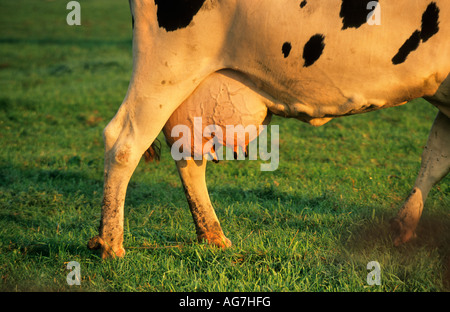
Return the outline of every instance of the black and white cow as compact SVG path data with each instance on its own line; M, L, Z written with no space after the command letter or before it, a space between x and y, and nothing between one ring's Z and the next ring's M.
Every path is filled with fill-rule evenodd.
M105 156L104 194L99 235L89 241L89 248L100 248L104 257L124 256L123 240L124 202L128 182L140 159L163 128L170 144L170 130L178 123L193 117L211 117L212 112L233 110L235 118L246 107L259 113L246 119L248 123L263 124L271 114L295 118L319 126L336 117L366 112L402 104L422 96L439 109L423 154L420 172L411 193L393 222L396 232L395 245L413 238L429 190L450 171L450 0L400 0L396 1L336 0L130 0L133 19L133 72L128 91L116 115L104 130ZM232 245L223 233L210 201L205 181L206 159L196 160L187 157L176 162L196 226L198 238L223 247ZM227 119L221 112L215 120L234 123L243 119Z

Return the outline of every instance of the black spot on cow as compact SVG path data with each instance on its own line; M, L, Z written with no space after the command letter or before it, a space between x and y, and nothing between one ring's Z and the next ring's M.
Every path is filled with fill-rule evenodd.
M424 43L439 31L439 15L440 11L435 2L431 2L428 6L422 17L421 38Z
M285 58L287 58L289 55L291 51L292 47L290 42L285 42L282 47L282 52Z
M317 34L313 36L312 36L309 41L305 44L303 52L303 59L305 60L304 67L308 67L312 65L319 59L322 54L325 47L324 41L325 37L321 34Z
M304 8L306 6L307 2L308 1L304 0L300 3L300 8Z
M374 0L342 0L340 12L340 16L343 20L343 25L342 29L344 30L348 28L358 28L365 23L366 23L368 18L371 11L368 7L368 3Z
M425 42L435 35L439 30L439 15L440 11L435 2L431 2L423 14L422 19L421 30L416 30L405 42L399 50L397 54L393 57L392 62L395 66L404 62L405 62L409 54L414 51L419 47L421 41Z
M206 0L155 0L155 4L157 5L157 17L159 26L169 31L173 31L187 27L203 5Z
M421 38L420 31L416 30L409 39L407 39L392 60L392 64L397 65L403 63L411 52L417 49L419 46Z

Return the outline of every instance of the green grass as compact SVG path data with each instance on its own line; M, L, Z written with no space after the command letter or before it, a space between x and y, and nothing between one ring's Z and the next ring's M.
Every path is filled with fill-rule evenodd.
M82 26L69 27L65 22L66 14L65 1L21 1L0 2L0 263L0 291L448 291L450 279L450 186L448 178L433 189L426 204L416 240L396 249L388 230L389 219L394 216L413 185L420 163L420 155L436 112L435 108L421 100L396 108L334 120L321 128L313 128L298 121L275 118L273 124L280 124L280 166L276 172L261 172L257 161L226 161L208 166L207 180L212 201L226 234L233 242L233 248L220 250L197 243L193 224L175 167L166 145L160 164L140 164L130 182L125 209L125 246L128 252L123 260L103 261L86 247L89 238L96 234L99 223L103 180L103 153L102 130L114 115L126 92L131 71L131 21L127 1L81 1ZM82 286L68 286L66 263L77 260L81 266ZM377 260L381 266L381 286L368 286L366 264Z

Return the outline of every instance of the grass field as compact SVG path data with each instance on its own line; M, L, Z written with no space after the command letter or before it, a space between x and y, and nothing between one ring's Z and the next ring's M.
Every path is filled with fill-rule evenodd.
M103 261L86 247L89 238L97 234L103 183L103 153L102 130L115 113L126 92L131 71L131 20L127 1L81 1L82 26L67 26L65 1L0 1L0 291L399 291L449 291L450 286L450 185L448 177L433 189L426 204L416 240L395 249L388 231L389 219L395 215L412 187L420 165L420 156L437 110L421 99L404 106L335 120L320 128L314 128L298 121L276 118L272 123L280 125L280 166L276 172L260 172L260 161L231 161L208 165L207 180L212 201L227 237L235 244L230 249L220 250L196 243L195 230L174 164L165 145L160 164L140 163L129 185L125 210L125 259ZM82 280L80 286L68 286L66 264L71 261L80 262ZM381 285L369 286L366 281L369 261L379 261L381 268Z

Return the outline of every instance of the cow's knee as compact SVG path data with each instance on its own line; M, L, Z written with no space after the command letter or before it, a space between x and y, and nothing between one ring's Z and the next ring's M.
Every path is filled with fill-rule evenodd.
M105 146L105 156L106 164L113 166L127 166L137 161L141 158L142 154L137 151L138 145L137 143L138 139L130 130L128 132L129 126L123 126L121 121L115 118L107 125L103 131L103 138Z
M129 163L133 155L133 150L130 145L125 143L113 148L112 152L113 156L112 160L114 161L114 164L125 166Z

